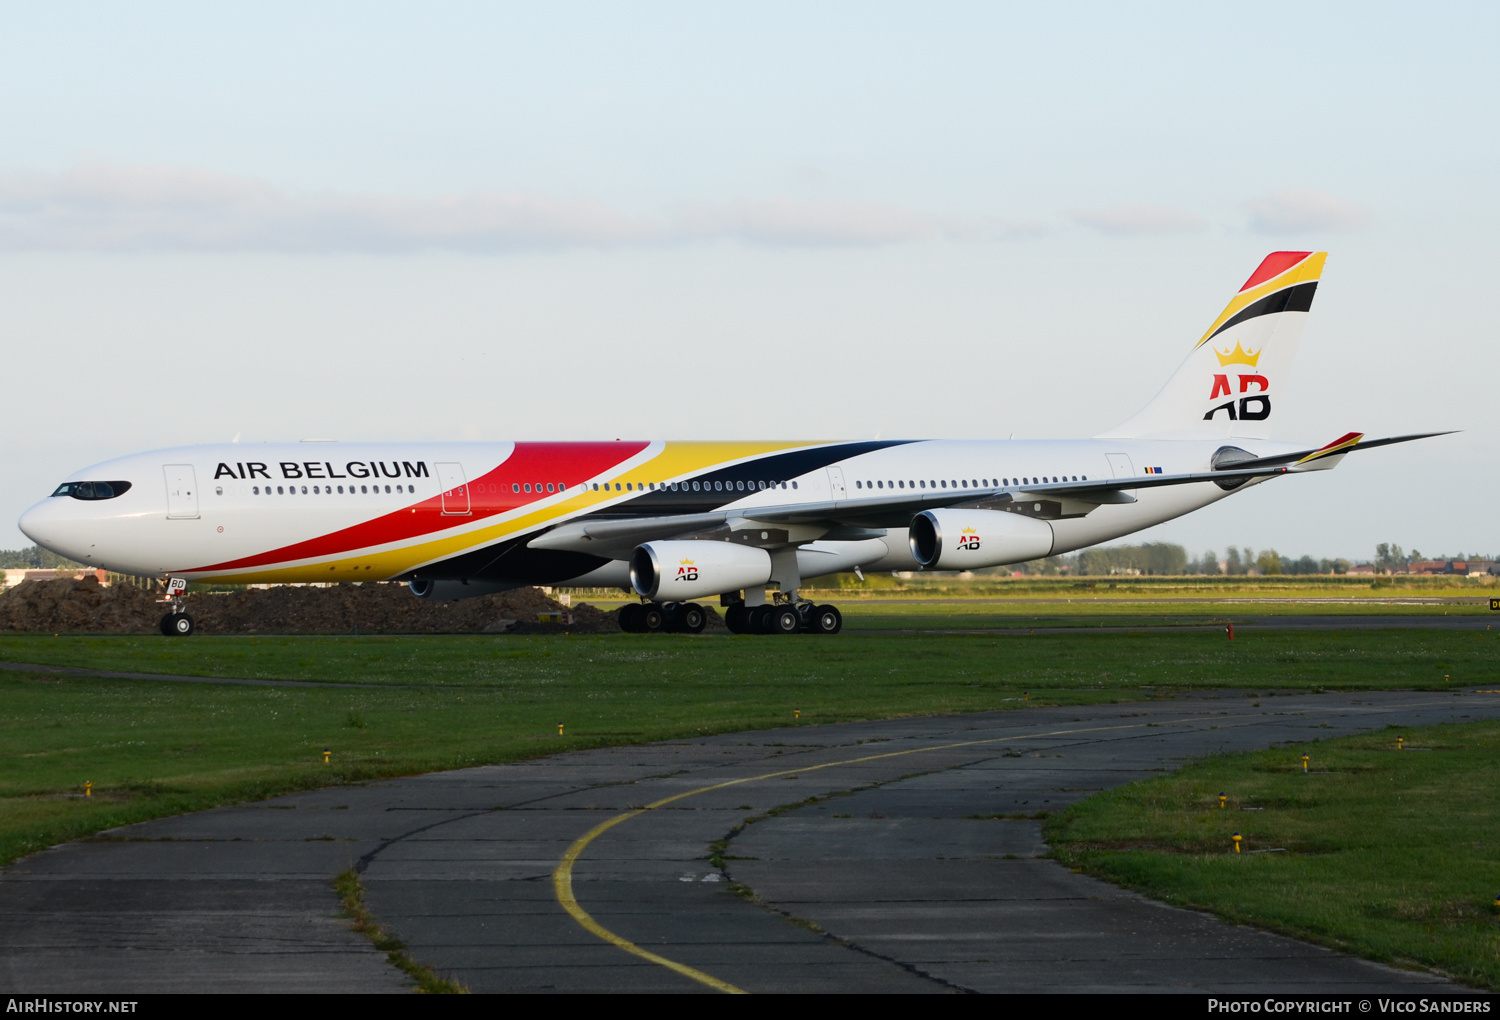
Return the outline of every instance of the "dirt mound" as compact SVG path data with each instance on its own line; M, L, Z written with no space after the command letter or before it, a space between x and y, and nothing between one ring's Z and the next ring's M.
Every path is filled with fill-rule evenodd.
M533 587L453 602L420 600L402 585L367 583L319 587L280 587L217 593L191 593L183 601L200 632L224 634L283 633L536 633L618 631L616 615L583 603L568 610ZM103 587L92 576L79 580L27 581L0 594L0 631L135 633L155 631L166 608L155 593L122 585ZM574 617L570 624L539 622L538 614L568 612Z

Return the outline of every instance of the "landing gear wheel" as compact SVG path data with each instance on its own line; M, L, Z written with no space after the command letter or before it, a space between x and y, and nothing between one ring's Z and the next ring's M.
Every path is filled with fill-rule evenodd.
M787 607L773 608L769 615L769 632L776 634L794 634L800 629L801 621L796 611L788 606Z
M748 618L751 633L762 634L774 633L771 623L771 617L776 607L767 605L751 608Z
M188 636L195 632L195 623L187 613L175 613L164 616L159 624L161 633L166 636Z
M644 617L645 607L639 603L629 603L620 609L618 618L621 631L629 633L642 633L645 629Z
M639 615L641 626L641 632L656 633L668 628L668 617L662 606L652 603L640 607L641 611Z
M692 603L678 605L676 620L679 629L684 632L695 634L700 633L706 626L707 615L702 606Z
M734 634L744 634L753 632L750 625L750 610L742 602L727 607L724 617L727 628Z
M819 605L808 614L808 625L811 632L815 634L832 635L840 632L842 625L842 618L841 613L834 605Z

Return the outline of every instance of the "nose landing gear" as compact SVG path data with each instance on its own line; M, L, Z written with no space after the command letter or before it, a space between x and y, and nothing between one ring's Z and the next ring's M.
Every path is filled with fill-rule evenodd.
M183 578L169 578L164 599L158 601L170 605L170 611L160 620L159 629L164 636L189 636L195 632L195 624L191 616L187 614L180 599L185 590L187 581Z
M195 632L195 624L191 616L185 612L173 612L164 616L160 622L159 629L164 636L189 636Z

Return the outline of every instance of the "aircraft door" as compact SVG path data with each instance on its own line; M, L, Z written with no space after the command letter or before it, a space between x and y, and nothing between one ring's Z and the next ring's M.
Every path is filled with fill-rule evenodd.
M447 515L467 515L471 513L469 493L465 474L460 464L450 462L435 464L442 490L442 514Z
M1135 477L1135 471L1130 456L1125 453L1108 453L1106 456L1112 471L1113 478Z
M192 464L165 465L164 470L168 499L168 519L195 519L200 517L195 469Z
M1130 456L1125 453L1108 453L1106 456L1114 478L1136 477L1136 473ZM1134 495L1136 490L1131 490L1129 494Z
M846 498L846 485L841 467L827 467L827 472L832 500L842 500Z

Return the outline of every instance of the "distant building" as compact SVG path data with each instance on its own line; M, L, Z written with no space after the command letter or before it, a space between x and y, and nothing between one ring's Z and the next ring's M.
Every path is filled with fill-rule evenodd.
M4 586L8 588L17 585L25 580L48 581L60 578L79 578L92 574L101 585L108 585L107 572L103 569L88 570L76 568L37 569L35 568L6 568L4 572Z
M1500 565L1494 561L1472 560L1423 560L1410 563L1407 571L1412 574L1482 576L1500 574Z

